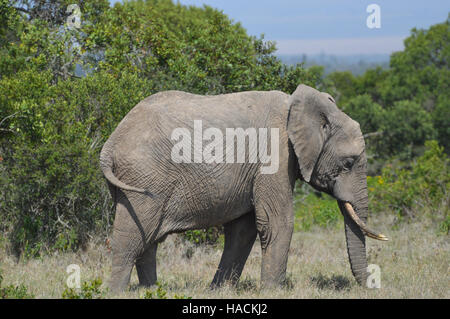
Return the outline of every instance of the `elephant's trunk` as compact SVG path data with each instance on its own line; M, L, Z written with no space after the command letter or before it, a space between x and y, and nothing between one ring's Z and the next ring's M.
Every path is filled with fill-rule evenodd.
M347 246L347 250L351 269L354 276L357 281L360 285L365 285L368 276L367 269L367 263L365 242L365 238L364 234L361 229L346 211L344 203L339 201L339 207L344 217L345 227L345 231ZM367 215L367 209L364 213L360 213L359 218L365 222Z
M368 275L367 268L367 263L365 241L365 236L380 240L388 240L387 237L372 230L367 227L368 207L368 196L366 168L365 154L363 154L361 160L354 169L352 173L348 175L348 179L339 184L335 184L339 208L344 217L345 227L345 232L347 244L347 250L351 269L355 278L360 285L365 286Z
M367 263L365 243L365 235L372 238L380 240L387 241L388 239L385 235L377 233L369 229L366 225L368 209L367 195L366 197L360 201L357 210L357 214L350 203L338 201L339 207L344 217L348 256L352 272L357 281L361 285L365 285L368 276L367 267Z

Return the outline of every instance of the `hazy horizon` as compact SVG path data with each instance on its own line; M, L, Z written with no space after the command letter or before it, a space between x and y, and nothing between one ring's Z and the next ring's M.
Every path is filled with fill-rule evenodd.
M276 55L299 54L317 54L321 53L339 55L370 54L389 54L403 49L403 40L408 37L412 28L427 28L431 25L444 22L447 18L450 10L450 2L441 0L427 1L412 0L408 1L404 0L392 1L385 0L359 1L343 0L339 1L327 0L321 0L312 2L293 0L280 0L276 2L267 0L261 0L256 3L251 1L201 0L177 0L184 5L190 5L201 6L205 4L221 10L236 22L240 22L250 35L257 36L264 34L266 40L276 41L278 49ZM367 5L377 3L381 10L381 29L369 29L366 24L367 17L371 14L366 12Z

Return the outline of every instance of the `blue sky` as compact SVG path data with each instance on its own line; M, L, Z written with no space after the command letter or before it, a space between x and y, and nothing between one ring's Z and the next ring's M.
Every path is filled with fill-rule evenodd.
M409 35L412 27L427 28L431 25L445 21L450 11L450 0L430 0L426 1L412 0L374 0L370 1L360 0L313 0L309 1L293 0L174 0L186 5L202 6L205 4L221 10L236 22L240 22L247 30L249 34L258 36L263 33L266 40L273 40L277 42L278 54L314 54L321 53L342 55L361 54L388 54L403 48L403 39ZM366 25L366 19L371 14L366 12L367 6L373 3L378 4L381 10L381 29L369 29Z

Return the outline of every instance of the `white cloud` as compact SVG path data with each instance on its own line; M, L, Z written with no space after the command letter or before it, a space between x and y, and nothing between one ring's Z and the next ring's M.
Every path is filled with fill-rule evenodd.
M319 54L321 53L339 55L368 54L389 54L395 51L403 50L403 41L405 37L396 36L394 37L359 38L349 38L317 39L292 39L276 40L278 50L276 54Z

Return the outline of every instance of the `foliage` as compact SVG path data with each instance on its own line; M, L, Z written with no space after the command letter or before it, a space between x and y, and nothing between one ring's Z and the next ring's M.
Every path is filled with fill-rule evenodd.
M378 104L374 102L368 94L364 94L362 95L358 95L350 99L346 104L342 106L342 110L350 115L352 119L353 119L359 123L363 133L370 133L377 132L382 130L382 124L385 118L385 112L383 108Z
M182 295L174 294L173 299L192 299L192 297L184 295Z
M405 50L392 53L390 61L390 68L386 70L379 67L367 70L363 75L355 77L350 72L334 72L328 75L324 82L328 84L327 91L336 96L338 104L347 111L349 115L362 121L362 129L364 133L372 133L377 129L385 133L378 138L379 145L375 147L375 152L383 161L394 155L400 155L409 160L416 156L423 148L425 140L436 138L448 154L450 150L450 74L448 62L450 58L450 21L448 17L445 22L431 26L428 30L413 29L410 36L404 40ZM364 117L375 114L375 119ZM373 113L375 104L377 110Z
M439 233L440 233L444 234L449 235L450 229L450 214L447 213L444 220L440 223L439 228Z
M143 299L167 299L168 297L167 291L165 286L159 282L156 282L156 290L154 290L146 289L141 297ZM172 298L175 299L192 299L192 297L189 297L185 295L182 295L174 294Z
M434 138L435 136L431 115L422 108L418 103L408 100L396 101L390 110L386 111L381 122L380 128L383 133L382 144L377 147L379 153L383 152L389 154L394 154L403 155L404 158L409 159L414 157L414 147L423 146L426 141Z
M295 224L294 226L296 231L304 230L305 231L310 230L313 226L326 227L334 227L342 217L335 199L326 194L317 192L305 184L297 185L296 190L294 211L295 209Z
M29 293L27 287L22 284L18 286L11 285L5 286L7 287L2 287L3 279L2 273L0 269L0 299L30 299L34 298L34 295Z
M158 282L156 283L157 287L155 291L147 289L145 291L142 297L142 299L167 299L167 292L166 290L161 283Z
M450 187L450 160L442 147L438 145L437 141L426 141L424 154L411 162L394 161L385 165L380 175L368 176L367 181L369 196L369 209L371 213L376 214L393 211L397 218L398 222L421 217L425 217L438 224L440 233L448 233L450 221L450 195L448 191ZM341 214L334 198L322 193L318 193L307 185L303 184L296 187L295 202L295 230L309 230L312 226L327 227L334 227L341 218Z
M321 79L320 70L306 71L300 66L286 66L272 54L276 49L273 43L249 36L239 23L235 23L220 11L207 6L200 8L183 6L167 0L132 1L109 6L107 1L84 1L80 6L82 12L80 29L70 28L65 22L68 15L65 10L70 1L2 1L0 3L0 18L5 22L0 29L0 129L0 230L8 235L15 253L30 257L38 255L43 249L73 250L85 245L92 234L106 235L112 222L111 208L109 193L98 165L98 157L101 146L127 112L143 98L161 90L178 89L200 94L216 94L236 91L278 89L292 92L300 81L313 85ZM186 236L197 242L213 240L214 235L209 231L203 234L194 232Z
M106 233L111 223L110 208L108 191L98 168L98 154L101 146L114 127L133 105L143 98L146 93L145 82L126 72L117 78L104 72L80 79L70 79L50 86L50 76L43 74L37 75L26 72L23 76L24 81L8 82L10 98L4 103L11 107L13 113L22 114L9 120L10 139L2 141L3 170L0 176L0 181L8 186L1 191L3 201L0 205L0 209L15 214L8 214L10 237L15 250L31 256L39 253L42 242L63 250L76 248L86 243L90 231ZM38 96L23 100L29 85L35 85L48 94L44 97ZM19 97L24 102L18 103Z
M450 160L436 141L430 141L425 143L426 149L423 155L412 162L410 167L404 167L402 164L396 165L389 164L384 167L380 176L368 177L369 200L371 211L376 212L384 211L388 208L397 213L399 217L415 218L419 214L429 212L432 219L440 221L442 223L441 227L448 227L450 197L448 191L450 188L450 171L449 164Z
M102 281L100 278L95 278L95 279L88 281L83 282L80 289L74 288L67 288L63 291L62 296L63 299L101 299L105 296L106 292L101 289Z
M185 240L187 240L195 244L195 245L210 244L210 245L218 243L220 237L223 232L222 227L210 227L212 228L197 230L190 230L185 232L183 236Z

